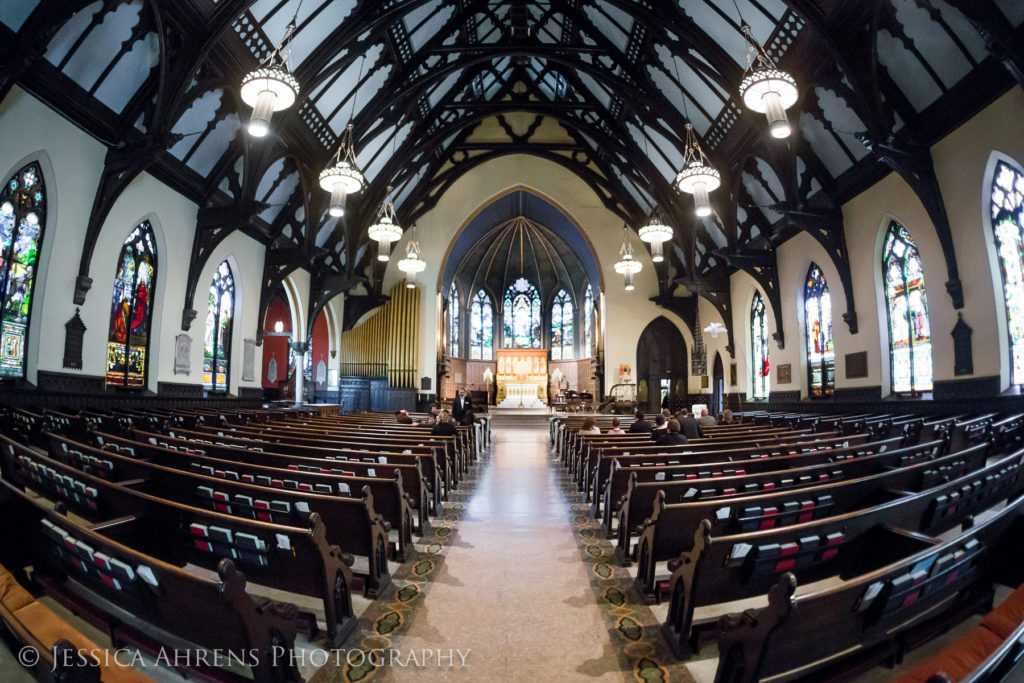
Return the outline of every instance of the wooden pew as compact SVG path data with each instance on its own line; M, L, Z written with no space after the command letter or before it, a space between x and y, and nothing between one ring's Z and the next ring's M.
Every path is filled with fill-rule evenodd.
M293 605L253 599L246 592L246 579L230 559L221 560L218 566L219 581L202 578L109 539L97 532L76 525L57 512L46 508L6 482L0 480L0 508L4 509L5 533L18 539L18 545L30 560L36 574L51 590L60 589L69 578L150 626L200 646L232 655L249 664L255 682L275 683L301 680L290 659L296 632ZM115 645L139 645L155 640L149 635L112 617L107 624Z
M662 633L680 658L698 651L701 640L713 625L694 619L695 608L751 597L766 592L783 571L792 571L805 583L837 575L844 578L863 572L866 559L875 565L906 552L916 542L906 534L923 533L931 535L945 532L1002 499L1016 497L1024 488L1024 451L1006 457L980 471L953 480L935 488L869 508L789 526L712 535L710 520L703 520L694 533L691 545L668 563L671 579L659 581L647 554L642 554L636 584L646 600L655 601L665 592L669 597L669 611Z
M102 442L101 448L133 457L142 457L151 462L176 469L183 469L212 476L271 486L279 480L283 487L295 490L311 490L329 495L352 495L366 484L371 487L379 511L393 528L400 531L399 561L403 561L407 543L411 543L412 526L409 521L414 510L417 523L414 528L422 535L430 526L428 519L429 500L419 461L412 465L353 461L332 461L320 459L307 459L262 451L256 452L221 446L192 443L184 440L162 437L154 444L97 433Z
M115 483L79 471L0 436L4 479L13 484L32 489L64 505L86 519L104 525L103 533L118 541L181 567L190 562L213 569L223 557L238 562L257 584L323 599L329 640L337 646L355 626L350 593L357 584L352 575L353 556L328 543L326 529L319 514L310 514L302 526L277 523L263 513L258 520L204 509L139 492L130 487L138 481ZM374 597L391 584L385 563L371 563L370 572L359 575L364 594ZM318 630L314 619L308 626L313 636ZM367 490L367 505L373 506ZM110 520L119 520L118 524L106 524ZM384 574L373 572L382 566Z
M655 600L655 568L657 563L672 560L691 548L693 536L703 520L710 520L712 534L716 536L801 525L816 520L865 511L913 496L909 488L919 480L924 470L935 466L936 462L924 462L870 476L792 491L786 491L725 499L718 498L690 503L667 504L664 496L656 496L651 516L640 527L636 547L638 565L637 586L646 600ZM973 505L1020 478L1019 462L1024 459L1022 455L1000 458L998 468L978 468L957 479L963 489L943 503L944 508L958 509ZM985 445L980 445L949 457L963 456L973 463ZM1010 474L995 476L1003 466ZM617 548L616 555L625 553Z
M744 683L759 681L817 681L838 678L884 660L902 657L903 643L919 632L940 628L936 625L962 619L963 615L989 608L992 597L989 575L994 558L992 551L1024 510L1024 496L1016 499L992 518L943 543L921 537L926 546L909 556L849 579L840 586L794 597L797 581L793 573L784 573L769 593L768 607L721 617L718 623L719 665L716 677L717 682Z

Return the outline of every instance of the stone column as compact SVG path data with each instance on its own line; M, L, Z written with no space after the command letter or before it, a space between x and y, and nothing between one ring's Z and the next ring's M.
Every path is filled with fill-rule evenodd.
M305 356L309 346L308 342L292 342L291 346L296 356L295 385L295 402L294 407L298 408L302 407L304 399L304 380Z

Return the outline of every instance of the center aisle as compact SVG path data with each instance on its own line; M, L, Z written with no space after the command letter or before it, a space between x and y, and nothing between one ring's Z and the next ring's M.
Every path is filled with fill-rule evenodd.
M397 646L401 651L449 649L470 650L464 668L392 667L382 673L382 680L554 680L623 681L606 624L591 592L587 566L583 563L570 525L569 508L559 486L557 469L550 464L547 421L536 418L524 425L494 425L492 443L458 526L457 535L436 580Z

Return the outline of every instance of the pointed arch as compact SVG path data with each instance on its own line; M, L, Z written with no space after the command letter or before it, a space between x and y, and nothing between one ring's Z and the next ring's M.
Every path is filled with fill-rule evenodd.
M493 306L490 298L484 290L480 289L473 297L470 309L470 360L491 360L493 356L493 323L494 315Z
M450 357L460 357L460 336L461 310L459 294L454 282L453 282L449 290L447 323L448 353Z
M1006 158L997 158L991 172L990 193L987 199L988 219L991 226L999 275L1001 280L1006 326L1006 341L1009 352L1009 380L1011 384L1024 384L1024 168Z
M233 323L235 315L235 288L233 272L227 260L220 263L215 272L210 286L204 340L203 381L204 388L209 391L227 393L229 389L229 377Z
M46 223L47 196L42 172L38 161L32 161L12 174L0 192L0 319L0 378L24 379L26 372L27 346L31 309L39 255Z
M537 289L525 278L520 277L506 289L503 306L504 348L541 348L541 300Z
M149 346L153 307L153 299L157 277L157 252L155 236L150 222L146 220L136 226L125 239L117 263L108 336L106 370L106 385L134 389L145 389L148 380Z
M751 368L751 397L756 400L769 398L770 373L769 352L769 337L766 305L760 291L755 291L750 310L751 350L752 363Z
M889 346L891 389L893 393L932 391L933 386L933 372L932 349L926 291L921 260L917 246L908 230L897 221L891 220L886 233L882 258L883 288L885 295Z
M808 394L812 397L831 396L834 392L835 361L832 331L832 308L828 285L820 267L812 261L806 279L804 293L804 304L807 347L807 360Z
M573 314L574 310L573 304L569 295L564 289L560 289L555 296L551 308L551 360L571 360L574 356L573 350L574 336Z

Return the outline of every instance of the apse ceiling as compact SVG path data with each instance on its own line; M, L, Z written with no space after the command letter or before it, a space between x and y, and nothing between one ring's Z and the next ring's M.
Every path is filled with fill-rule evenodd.
M203 206L194 252L201 257L230 230L241 229L271 246L265 285L296 264L334 278L332 287L351 287L363 281L379 289L380 273L364 235L390 185L400 221L407 227L432 208L451 183L484 161L510 153L532 154L565 166L590 184L606 207L635 229L657 208L677 233L660 276L668 292L743 266L745 252L767 250L800 228L800 217L831 211L889 170L878 165L890 148L913 149L930 143L1020 79L1024 4L1018 0L552 0L546 2L474 0L125 0L5 0L0 3L0 42L7 57L20 50L12 78L111 146L146 151L130 158ZM797 78L801 99L788 113L795 133L782 141L769 137L763 117L743 108L736 91L748 62L742 24L773 59ZM294 20L289 61L302 90L295 106L273 118L271 136L254 140L243 131L251 110L239 100L238 84L284 37ZM316 179L349 122L353 125L358 163L370 183L342 219L331 218ZM676 193L671 183L682 166L686 123L691 122L706 154L723 175L723 187L712 196L714 216L697 220L689 196Z

